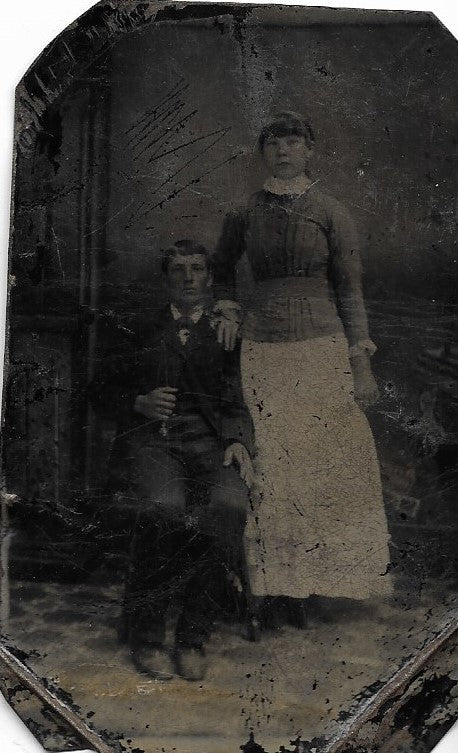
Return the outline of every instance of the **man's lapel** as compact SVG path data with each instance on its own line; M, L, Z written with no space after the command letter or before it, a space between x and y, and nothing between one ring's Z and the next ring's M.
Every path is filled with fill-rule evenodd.
M188 353L200 347L204 351L208 343L212 341L212 337L216 340L216 332L213 331L210 325L210 320L208 312L205 310L198 322L193 325L190 329L189 339L184 347L187 353Z
M209 313L205 311L201 318L191 329L191 333L185 349L187 356L187 372L193 386L194 391L198 394L201 409L204 416L217 433L221 432L220 423L215 412L215 397L218 403L219 394L214 391L220 389L220 380L216 377L220 370L215 368L214 356L219 351L216 339L216 333L211 326ZM199 350L198 359L195 355ZM209 400L209 394L213 399Z
M151 333L151 339L145 342L145 346L143 360L146 379L150 375L154 374L158 384L162 385L176 378L176 374L181 370L181 366L177 366L183 361L184 353L177 334L176 323L173 318L170 309L168 305L162 312L154 324L154 332Z
M170 306L168 306L166 319L165 317L162 328L159 334L159 338L166 346L182 356L184 356L182 345L179 338L177 321L174 319L170 310Z

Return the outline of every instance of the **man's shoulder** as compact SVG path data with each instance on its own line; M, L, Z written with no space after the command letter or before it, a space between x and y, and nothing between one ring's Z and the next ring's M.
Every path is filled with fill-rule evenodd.
M163 334L172 324L173 320L169 304L150 309L150 310L141 312L138 317L135 326L137 338L137 342L142 345L149 344L154 341L161 338Z
M151 328L156 329L160 329L168 324L172 320L172 316L170 303L166 303L158 307L153 308L144 314L145 320L149 323Z

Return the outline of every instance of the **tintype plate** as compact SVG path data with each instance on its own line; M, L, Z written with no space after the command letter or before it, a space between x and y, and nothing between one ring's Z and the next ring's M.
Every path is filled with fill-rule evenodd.
M176 4L114 0L98 4L53 41L17 86L14 192L10 254L9 340L4 394L1 595L3 686L12 703L27 687L52 709L53 735L35 709L28 725L51 749L67 736L99 750L194 753L366 750L430 750L457 710L451 652L456 640L458 400L456 209L457 44L432 14L255 5Z

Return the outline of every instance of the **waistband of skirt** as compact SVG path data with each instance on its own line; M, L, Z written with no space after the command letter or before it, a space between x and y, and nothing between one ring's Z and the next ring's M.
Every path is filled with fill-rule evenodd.
M328 283L326 279L314 277L296 276L281 277L256 281L255 286L254 295L261 294L259 295L274 296L278 300L284 300L292 298L323 297L329 297L329 292Z
M246 312L243 327L243 337L260 342L282 342L306 340L343 333L343 327L327 285L327 281L320 279L288 277L262 281L257 284Z

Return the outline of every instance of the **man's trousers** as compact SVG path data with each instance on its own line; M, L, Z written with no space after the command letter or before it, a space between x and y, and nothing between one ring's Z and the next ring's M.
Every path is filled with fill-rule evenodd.
M247 488L235 467L223 467L224 449L216 436L207 430L191 435L173 428L166 436L155 435L143 443L129 459L130 484L120 499L133 514L134 520L126 590L125 609L131 646L162 645L165 638L166 613L171 602L177 600L182 605L174 639L179 646L201 647L210 634L224 582L231 572L245 578L243 535L249 501Z

